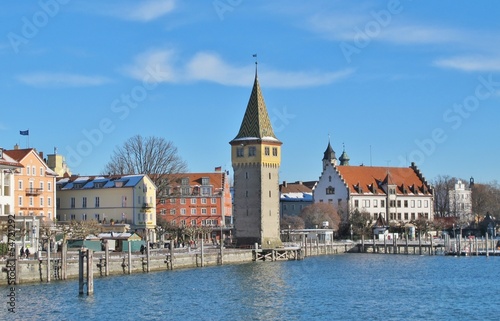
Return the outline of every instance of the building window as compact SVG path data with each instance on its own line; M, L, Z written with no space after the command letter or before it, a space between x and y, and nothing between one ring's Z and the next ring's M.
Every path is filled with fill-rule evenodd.
M206 208L202 208L201 210L201 214L204 215L208 214L207 213L207 209Z
M265 147L265 156L270 156L270 147Z
M191 198L191 204L196 204L196 198Z
M385 200L381 200L380 205L381 207L385 207Z
M423 201L419 200L417 202L417 207L420 208L422 207L422 202Z
M278 148L277 147L273 147L273 156L278 156Z
M212 208L211 210L211 214L213 215L217 214L217 209L216 208Z
M408 208L408 200L404 200L404 207L407 208Z
M354 205L357 209L359 206L359 200L355 200L354 203Z
M73 208L75 208L75 198L73 197L71 197L70 203L70 207Z
M369 208L370 206L370 200L363 200L363 207L365 208Z
M52 186L51 182L48 182L47 185L48 191L52 191Z
M202 177L202 185L210 185L210 179L208 177L204 177L203 179Z
M191 215L196 215L197 213L196 208L192 208L191 211Z
M176 199L175 198L171 198L170 201L171 204L175 204L176 203Z
M44 174L43 167L40 167L40 176L42 176L43 178Z
M373 207L378 207L378 200L373 200Z
M326 188L326 193L327 195L334 194L335 194L335 188L331 186L330 186Z
M180 201L181 204L186 204L186 202L185 198L181 198Z
M186 210L187 209L183 208L181 210L181 215L186 215Z
M41 191L44 191L44 183L42 180L40 183L40 187Z
M30 175L30 168L28 165L26 168L26 174L29 175Z
M202 198L201 201L202 204L207 204L207 199L206 198Z
M197 224L195 219L191 220L191 226L196 226Z
M72 220L76 220L76 214L70 214L70 219Z
M415 213L411 213L411 220L415 220Z
M181 185L189 185L189 178L182 178L181 181Z
M83 197L82 202L82 208L86 208L87 206L87 197Z
M269 197L272 197L272 194L270 190L269 193Z
M100 197L95 197L95 207L98 208L100 207Z
M202 187L201 190L201 195L204 196L210 196L212 193L211 194L212 188L210 187Z
M428 208L429 204L428 200L424 200L424 207L427 208ZM464 205L463 203L462 206Z
M398 200L397 203L397 207L400 208L401 206L401 200Z
M88 214L84 213L82 215L82 221L86 221L87 219L87 215Z
M238 147L236 151L237 157L244 157L244 148L242 147Z
M211 204L217 204L217 199L215 198L211 198Z
M249 157L253 157L256 156L256 147L254 146L250 146L248 149L248 155Z
M411 208L414 208L415 206L415 200L411 200L410 205L411 203Z
M48 207L52 206L51 201L51 197L48 197L47 200L47 206L50 206Z
M404 213L404 219L407 220L408 220L408 213Z
M248 172L245 172L245 178L248 179L249 179L249 175Z

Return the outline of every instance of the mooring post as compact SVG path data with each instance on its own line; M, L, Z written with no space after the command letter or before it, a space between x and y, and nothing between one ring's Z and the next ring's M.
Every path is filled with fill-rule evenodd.
M174 242L171 241L170 244L170 269L173 270L174 260Z
M67 243L64 239L62 243L61 262L62 260L61 267L61 276L62 280L66 280L67 278Z
M204 243L203 236L200 241L201 243L201 267L205 266L204 265Z
M431 243L430 248L429 255L432 256L433 254L433 248L434 250L433 245L433 237L431 234L430 241L430 245Z
M93 251L89 249L87 249L87 294L90 295L94 293L94 289L93 272Z
M19 283L19 266L20 256L19 258L20 251L19 246L20 245L16 244L14 246L15 251L14 255L15 263L15 284L18 285Z
M127 241L128 247L128 274L131 274L132 268L132 256L131 245L131 241Z
M385 234L384 235L384 253L387 254L387 238Z
M47 282L50 282L51 280L51 245L51 241L52 240L48 239L47 252Z
M374 233L373 238L373 253L376 253L376 237Z
M150 273L150 245L148 240L147 239L146 252L146 272Z
M409 235L405 234L405 254L409 255L409 241L408 236Z
M487 232L485 236L486 252L486 257L490 256L489 255L488 239L488 234Z
M83 250L81 248L79 251L79 294L83 296L84 290L83 291L84 286L84 257L85 255Z
M105 245L105 276L109 276L109 241L107 240L106 239L104 243Z

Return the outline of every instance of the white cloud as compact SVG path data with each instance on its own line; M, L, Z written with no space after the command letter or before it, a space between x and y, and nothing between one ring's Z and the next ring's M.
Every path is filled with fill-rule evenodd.
M110 16L126 20L144 22L152 21L162 17L172 12L176 9L176 0L143 0L139 1L135 0L120 0L118 1L103 1L98 4L82 2L83 3L74 4L79 7L79 9L88 13L95 14L95 13L103 15Z
M500 57L487 57L479 55L474 56L459 56L448 58L439 59L434 62L434 65L444 68L456 69L469 72L475 72L473 71L484 72L500 72Z
M253 81L255 65L236 66L224 61L218 54L211 52L200 52L182 62L171 48L162 50L152 50L141 54L136 57L133 64L122 69L129 76L138 80L155 79L159 82L184 83L203 81L207 81L229 86L246 86ZM269 87L293 88L302 87L309 87L329 84L349 75L353 72L352 68L334 72L302 71L295 72L274 70L266 66L264 71L260 66L259 79ZM155 76L151 78L151 71L155 71Z
M20 75L16 76L17 80L24 84L36 87L54 88L69 87L81 87L98 86L112 82L108 78L100 76L88 76L75 74L61 73L33 73Z

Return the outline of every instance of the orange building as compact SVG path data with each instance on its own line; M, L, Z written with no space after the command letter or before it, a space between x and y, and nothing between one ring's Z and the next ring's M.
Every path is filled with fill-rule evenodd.
M38 216L42 220L54 220L55 217L56 173L50 169L43 159L42 154L38 154L35 149L31 148L25 149L20 149L16 146L13 150L4 150L4 153L19 163L24 167L18 169L14 177L15 182L14 195L14 213L19 216Z
M219 169L221 168L216 168L216 172L210 173L184 173L164 176L169 182L167 186L160 192L157 198L157 215L177 226L199 226L222 227L229 225L231 223L232 211L232 204L230 188L227 174Z

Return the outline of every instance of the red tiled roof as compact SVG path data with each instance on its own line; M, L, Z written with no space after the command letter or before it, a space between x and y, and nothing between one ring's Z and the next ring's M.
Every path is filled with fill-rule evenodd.
M374 193L386 194L381 186L388 184L397 186L396 194L430 194L430 186L418 176L416 170L412 168L392 167L351 166L337 166L336 168L348 186L350 193L360 194L363 193Z
M20 161L33 150L33 148L29 148L27 149L20 149L8 150L4 150L4 153L7 153L10 157L19 162Z
M213 186L215 189L222 188L224 181L225 177L224 172L210 172L206 173L187 173L169 174L161 176L170 180L169 186L174 187L181 186L182 180L184 178L189 178L189 186L195 186L197 185L202 186L202 178L209 178L209 185Z
M312 189L301 182L289 183L288 182L285 184L281 184L280 187L280 192L283 193L312 193Z

